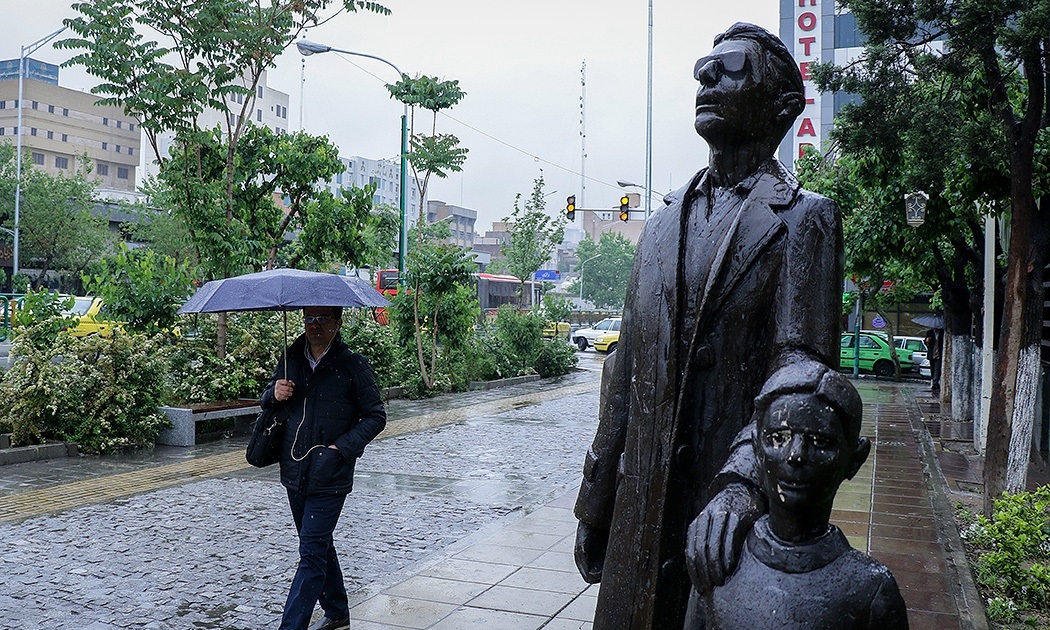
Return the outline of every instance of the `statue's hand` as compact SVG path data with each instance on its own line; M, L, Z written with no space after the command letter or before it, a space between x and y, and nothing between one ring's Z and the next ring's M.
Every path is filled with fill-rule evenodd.
M765 502L757 492L740 483L734 483L727 486L712 499L689 527L686 545L686 565L691 579L698 592L706 592L715 586L723 585L735 568L744 541L753 524L765 511Z
M607 528L594 527L581 521L578 526L574 550L574 558L581 575L586 582L592 584L600 582L609 538L609 532Z

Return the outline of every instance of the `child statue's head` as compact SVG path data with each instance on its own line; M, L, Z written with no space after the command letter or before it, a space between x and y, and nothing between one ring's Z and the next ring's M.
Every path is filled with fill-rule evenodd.
M846 377L816 361L800 361L781 368L768 379L755 401L756 439L754 444L761 477L770 505L770 518L775 534L797 539L817 535L825 531L836 492L843 481L854 476L866 459L870 449L870 441L860 436L862 404L857 391Z

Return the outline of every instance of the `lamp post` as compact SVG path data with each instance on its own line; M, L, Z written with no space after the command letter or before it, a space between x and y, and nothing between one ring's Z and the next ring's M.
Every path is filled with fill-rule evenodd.
M23 113L25 64L27 56L46 44L63 32L67 27L63 27L44 37L26 46L21 46L18 81L16 160L16 186L14 204L13 255L13 266L12 281L19 272L19 235L20 213L21 183L23 119Z
M661 199L667 194L654 191L645 186L624 180L617 180L616 184L622 188L632 187L646 190L649 197L655 196ZM651 209L647 208L647 217L651 213Z
M601 257L601 253L584 260L580 265L578 271L579 271L579 275L580 293L579 298L582 303L583 297L583 268L586 263L597 258Z
M408 133L407 129L408 111L408 103L403 103L403 112L401 120L400 179L400 196L399 200L400 222L398 257L398 284L404 283L405 273L405 258L407 251L407 176ZM328 52L334 52L373 59L386 64L398 72L399 80L406 77L395 64L383 58L369 54L339 49L307 40L300 40L295 44L303 57Z

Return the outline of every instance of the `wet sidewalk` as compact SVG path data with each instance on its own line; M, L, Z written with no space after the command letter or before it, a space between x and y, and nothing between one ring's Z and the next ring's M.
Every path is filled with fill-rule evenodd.
M866 551L891 568L906 602L911 630L967 630L986 627L950 511L936 457L915 398L920 386L863 380L856 383L865 403L863 433L873 444L871 455L859 474L841 488L831 520L845 531L853 547ZM359 602L353 609L354 628L364 630L391 628L463 629L471 628L544 629L590 629L599 586L586 585L576 571L571 554L576 524L571 511L576 496L573 489L523 518L511 519L501 528L456 550L412 575Z
M598 587L583 583L571 556L576 523L572 513L582 458L596 427L599 358L586 352L582 372L563 379L449 397L392 404L389 428L360 461L358 479L335 536L351 594L353 629L405 628L466 630L476 628L565 630L591 627ZM189 629L193 628L255 629L275 626L296 559L294 535L274 469L254 470L243 464L243 439L184 449L167 449L120 458L83 458L0 468L0 539L12 544L0 556L0 627ZM930 415L916 401L920 386L864 379L856 382L865 404L863 433L874 443L871 456L855 479L842 486L832 518L854 545L891 567L906 601L912 630L986 629L953 521L934 445L924 425Z

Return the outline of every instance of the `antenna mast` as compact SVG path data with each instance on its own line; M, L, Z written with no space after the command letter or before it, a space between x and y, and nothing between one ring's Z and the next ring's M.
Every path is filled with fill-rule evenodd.
M586 207L585 195L586 181L585 172L586 148L586 61L584 60L581 67L581 89L580 106L581 116L580 120L581 128L581 164L580 173L581 179L579 200L578 207Z

